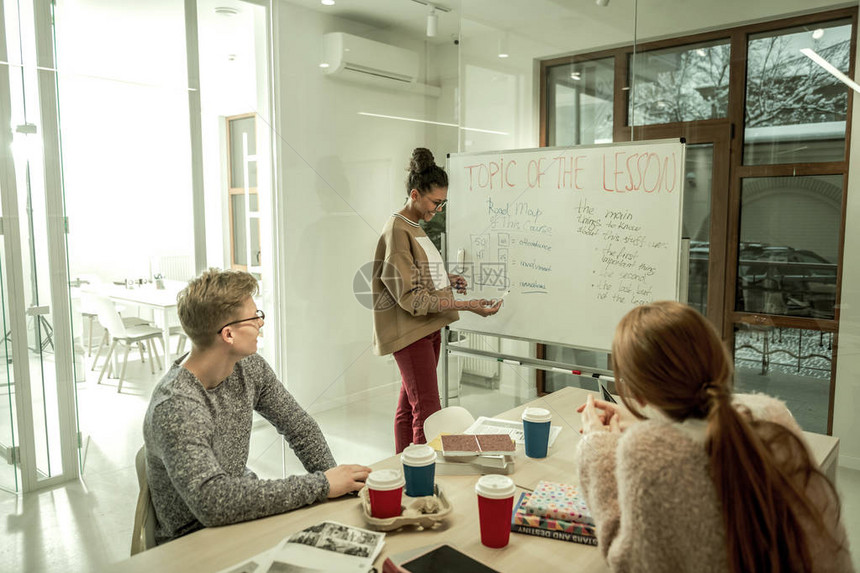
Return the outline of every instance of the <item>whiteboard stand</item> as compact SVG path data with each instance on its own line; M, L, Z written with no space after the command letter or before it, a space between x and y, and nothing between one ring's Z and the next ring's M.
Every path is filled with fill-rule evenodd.
M443 408L448 407L449 377L449 363L447 347L448 343L449 328L446 326L441 329L441 342L440 355L442 364L443 378L443 382L441 392L441 404ZM446 232L440 233L440 241L442 249L441 252L447 254ZM446 272L450 272L448 266L450 263L446 260Z
M678 279L679 290L677 297L677 301L686 304L688 303L689 281L690 255L690 248L691 240L688 238L682 238L680 248L679 281Z

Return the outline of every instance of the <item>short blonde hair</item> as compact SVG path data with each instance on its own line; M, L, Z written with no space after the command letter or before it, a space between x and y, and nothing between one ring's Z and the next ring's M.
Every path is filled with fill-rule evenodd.
M258 291L258 282L249 272L211 268L192 280L188 284L177 296L178 314L183 329L194 345L200 348L208 348L214 342L219 328L231 320L247 298L256 295Z

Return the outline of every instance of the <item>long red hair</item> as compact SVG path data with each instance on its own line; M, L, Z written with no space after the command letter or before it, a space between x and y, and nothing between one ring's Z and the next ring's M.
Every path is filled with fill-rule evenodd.
M645 402L677 421L693 418L707 419L706 449L710 460L711 476L721 503L730 569L735 572L756 571L809 571L813 566L802 520L811 521L822 531L826 531L822 515L806 493L811 480L823 480L834 499L838 499L834 488L813 462L806 447L795 434L783 426L772 422L751 420L731 404L733 369L731 359L715 330L703 316L689 306L677 302L663 301L634 308L618 324L613 343L613 368L623 402L637 417L644 417L636 402ZM840 547L833 538L834 550Z

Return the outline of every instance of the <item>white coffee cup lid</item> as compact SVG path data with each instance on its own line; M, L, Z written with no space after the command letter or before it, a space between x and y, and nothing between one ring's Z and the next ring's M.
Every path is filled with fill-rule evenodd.
M437 456L435 451L430 445L421 445L413 444L404 449L401 456L401 460L403 464L411 466L426 466L435 462Z
M502 499L510 497L515 493L516 487L512 479L504 475L489 474L481 477L476 484L475 489L477 494L483 497L493 499Z
M523 412L522 419L531 422L550 422L552 417L549 410L541 408L526 408Z
M395 469L384 469L382 470L375 470L370 473L366 481L366 486L371 489L376 490L390 490L405 486L405 481L402 471Z

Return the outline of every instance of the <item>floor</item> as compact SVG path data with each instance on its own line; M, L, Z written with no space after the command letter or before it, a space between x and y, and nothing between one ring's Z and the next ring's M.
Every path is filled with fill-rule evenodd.
M117 394L114 379L100 385L95 383L97 373L88 373L88 381L77 384L83 435L87 436L83 479L62 486L25 495L0 492L0 571L48 572L52 571L85 572L102 570L106 564L128 557L134 511L138 490L133 462L135 453L142 443L141 426L149 395L159 375L151 375L148 368L135 361L129 364L128 379L121 395ZM315 415L337 460L342 463L370 464L393 453L392 421L399 387L394 383L370 397ZM285 453L280 437L266 421L258 420L252 433L249 465L261 477L281 477L285 465L288 473L301 473L301 466L290 450ZM853 547L860 548L860 472L839 468L837 481L843 502L843 518ZM515 398L484 387L463 384L459 398L450 403L463 405L476 415L488 415L516 406ZM855 565L860 570L860 551L855 551Z

